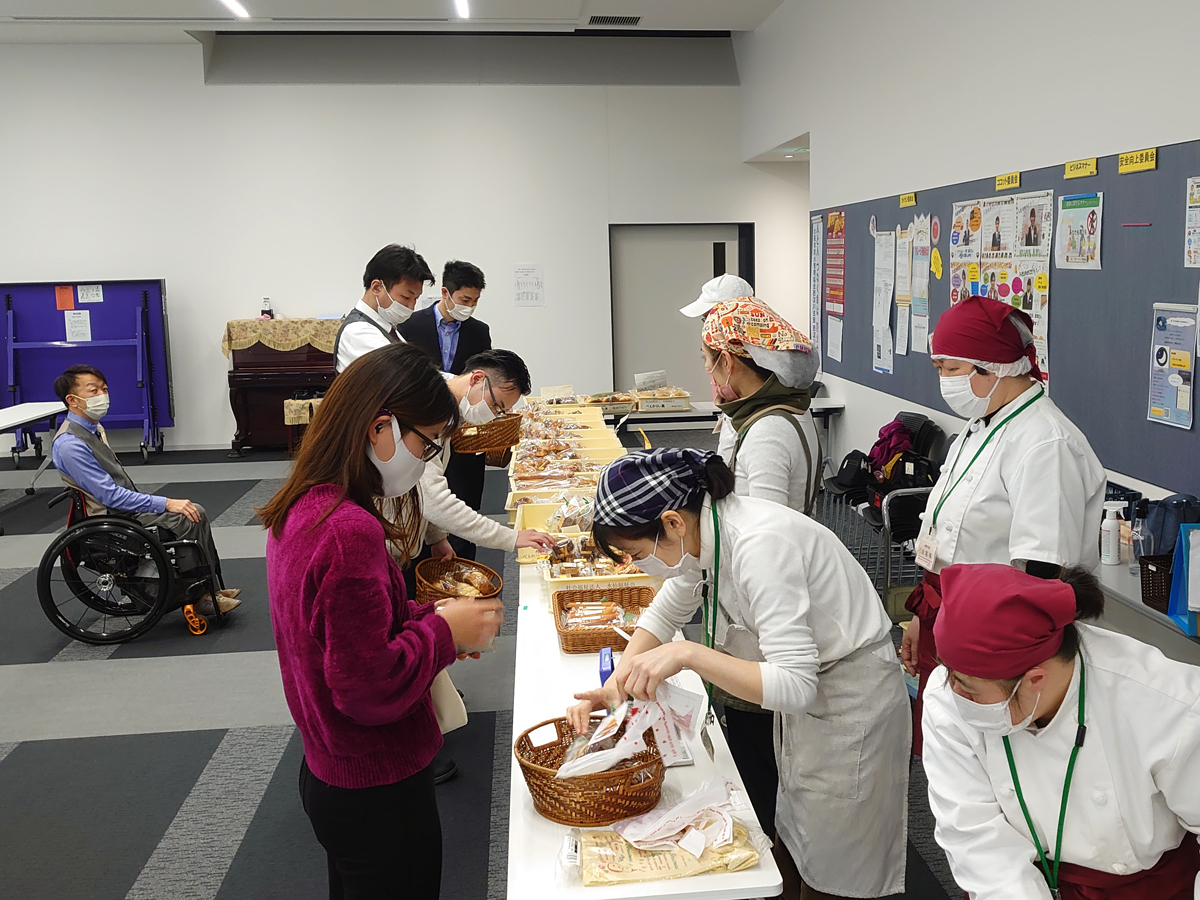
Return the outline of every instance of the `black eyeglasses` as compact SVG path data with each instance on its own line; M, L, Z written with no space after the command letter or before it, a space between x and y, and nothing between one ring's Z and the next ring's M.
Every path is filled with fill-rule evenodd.
M496 399L489 377L485 376L485 387L490 397L492 412L497 416L503 416L508 414L509 410Z
M395 419L401 430L414 433L421 439L425 446L424 450L420 457L423 462L429 462L441 455L444 448L444 443L435 442L429 438L415 427L404 422L386 409L382 409L379 415L388 415Z

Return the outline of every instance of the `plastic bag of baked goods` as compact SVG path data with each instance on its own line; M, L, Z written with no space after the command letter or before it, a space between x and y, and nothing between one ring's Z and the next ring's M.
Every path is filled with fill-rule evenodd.
M735 820L731 842L722 847L708 846L698 857L680 846L665 850L647 851L637 849L614 831L581 831L578 844L580 877L584 886L607 885L675 879L710 872L735 872L750 868L759 862L760 854L753 844L745 826Z

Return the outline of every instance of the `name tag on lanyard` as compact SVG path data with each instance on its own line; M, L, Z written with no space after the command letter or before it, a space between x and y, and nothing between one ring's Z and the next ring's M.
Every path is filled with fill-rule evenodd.
M916 549L916 561L918 565L927 570L932 570L936 561L938 544L931 527L919 538Z

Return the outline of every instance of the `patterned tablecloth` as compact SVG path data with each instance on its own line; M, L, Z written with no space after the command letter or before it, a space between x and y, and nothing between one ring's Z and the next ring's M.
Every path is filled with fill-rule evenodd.
M297 318L293 319L244 319L228 321L222 341L222 351L227 358L231 351L246 349L257 343L279 351L291 351L308 344L324 352L333 353L336 335L342 323L340 319Z
M284 401L284 420L286 425L306 425L310 423L312 417L322 402L322 397L313 399L301 400L290 399Z

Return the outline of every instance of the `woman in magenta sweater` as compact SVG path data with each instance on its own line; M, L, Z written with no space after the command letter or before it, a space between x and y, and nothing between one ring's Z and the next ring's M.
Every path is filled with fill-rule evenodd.
M338 376L306 433L289 479L259 514L268 530L267 558L270 605L286 699L303 739L305 758L300 771L300 796L317 838L327 852L331 898L437 898L440 890L441 835L431 762L443 743L429 690L435 676L468 649L485 646L501 627L503 606L497 601L460 600L435 608L408 601L401 571L387 549L390 542L404 558L413 556L422 518L417 486L424 464L458 423L457 403L427 354L413 345L396 343L364 355Z

